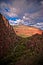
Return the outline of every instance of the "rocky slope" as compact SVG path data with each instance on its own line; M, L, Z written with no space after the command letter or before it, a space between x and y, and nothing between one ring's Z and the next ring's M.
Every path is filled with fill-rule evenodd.
M10 46L12 48L14 45L16 39L16 35L13 29L9 24L8 20L1 14L0 15L0 57L6 55L9 49Z
M42 34L42 30L39 29L34 27L22 25L21 26L17 25L19 26L15 26L13 27L15 32L18 36L24 37L28 37L33 35L36 34Z

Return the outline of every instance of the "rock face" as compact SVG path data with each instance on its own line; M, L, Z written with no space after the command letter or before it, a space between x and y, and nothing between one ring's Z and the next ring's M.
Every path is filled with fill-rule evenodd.
M14 31L13 30L13 29L9 24L8 20L3 16L2 15L1 13L0 15L0 56L2 56L6 54L6 51L7 53L10 46L13 46L14 42L15 44L16 35Z
M42 30L39 29L31 26L20 25L22 26L17 26L13 27L16 34L22 36L27 36L25 37L29 36L27 37L37 34L42 34Z

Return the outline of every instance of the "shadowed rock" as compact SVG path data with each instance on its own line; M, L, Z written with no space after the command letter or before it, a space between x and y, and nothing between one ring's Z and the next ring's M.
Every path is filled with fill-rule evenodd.
M8 20L1 14L0 15L0 57L5 55L6 54L7 54L9 48L14 46L15 40L16 42L16 37L17 37L14 31L13 30L13 29L9 24Z

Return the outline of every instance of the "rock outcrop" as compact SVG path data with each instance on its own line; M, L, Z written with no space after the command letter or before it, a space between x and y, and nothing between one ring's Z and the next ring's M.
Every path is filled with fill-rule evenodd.
M9 24L8 20L1 14L0 15L0 57L3 56L8 52L9 48L9 47L13 47L16 40L16 35L13 29Z

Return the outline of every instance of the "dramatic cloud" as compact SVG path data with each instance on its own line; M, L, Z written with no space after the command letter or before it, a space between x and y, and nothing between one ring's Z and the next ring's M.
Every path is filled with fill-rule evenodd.
M24 20L29 20L27 21L31 23L32 21L33 23L37 21L34 20L41 19L43 18L43 9L39 11L34 13L25 13L25 15L23 17Z
M9 17L13 17L18 16L19 11L19 7L18 9L16 8L15 8L9 4L7 4L3 2L0 4L0 8L1 10L0 11L4 14L8 15Z
M9 21L10 19L10 24L14 25L12 24L18 24L17 22L21 23L19 24L29 25L35 25L40 28L40 26L36 24L39 23L43 23L43 0L6 0L8 1L4 0L0 0L0 11ZM12 18L20 18L16 20L14 19L13 21ZM42 27L43 24L41 25Z

